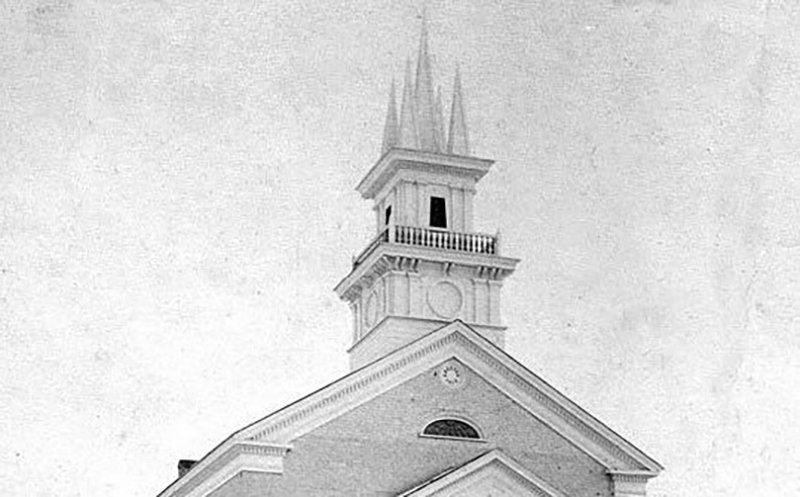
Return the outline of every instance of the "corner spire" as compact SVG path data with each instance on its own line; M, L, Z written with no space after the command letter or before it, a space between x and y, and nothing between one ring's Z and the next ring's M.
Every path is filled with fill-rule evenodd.
M411 63L408 59L406 66L403 94L400 116L400 122L396 144L400 147L409 149L413 149L417 148L417 130L415 114L415 108L414 89L412 85Z
M390 92L385 125L382 150L382 155L398 145L398 125L397 118L395 82L393 78L392 82Z
M435 99L433 88L433 79L428 43L427 12L423 10L422 24L417 64L416 83L415 88L416 92L418 145L421 150L437 152L442 148L436 138Z
M454 85L447 150L447 153L457 155L469 156L469 151L468 136L463 101L461 79L459 67L457 65Z
M441 86L437 87L437 95L434 116L435 120L436 140L440 151L444 151L446 143L445 127L443 113L443 103Z

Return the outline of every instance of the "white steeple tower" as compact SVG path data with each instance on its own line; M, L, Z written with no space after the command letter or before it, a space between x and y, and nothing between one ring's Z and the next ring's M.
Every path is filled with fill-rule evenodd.
M415 78L411 73L411 62L407 61L399 123L396 116L393 85L387 113L382 156L357 187L363 198L373 200L376 214L376 237L354 260L351 272L335 288L339 296L350 304L354 319L353 344L350 349L351 367L356 369L456 319L463 321L500 347L504 345L504 328L500 316L500 295L503 279L514 271L518 260L501 256L498 236L474 232L472 207L476 184L490 169L493 161L470 156L460 72L455 75L449 131L445 135L441 93L435 94L428 40L427 21L423 19Z

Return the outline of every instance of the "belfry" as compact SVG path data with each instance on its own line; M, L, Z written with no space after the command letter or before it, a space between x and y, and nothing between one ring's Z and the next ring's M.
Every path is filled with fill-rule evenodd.
M399 114L392 83L384 128L381 156L357 187L363 198L372 201L375 214L375 237L353 260L349 273L334 289L352 310L351 373L232 434L198 461L181 461L179 477L159 494L164 497L362 496L437 497L537 496L638 497L646 495L646 483L664 468L506 353L500 303L503 280L513 273L519 261L502 255L500 236L473 231L473 201L478 183L491 169L492 161L471 156L461 74L456 70L447 127L443 116L441 91L435 92L427 29L424 20L415 73L407 62Z
M473 232L473 200L477 184L489 171L494 162L470 156L460 75L456 71L448 133L444 131L441 109L441 92L434 98L426 28L423 24L415 83L411 74L411 63L407 64L399 123L397 117L393 85L390 95L381 157L357 187L363 198L374 201L376 237L354 260L352 272L335 288L340 297L350 304L354 318L353 343L350 352L352 369L356 369L456 319L463 321L500 348L504 347L504 330L500 314L500 298L503 279L513 272L518 260L500 256L500 236Z

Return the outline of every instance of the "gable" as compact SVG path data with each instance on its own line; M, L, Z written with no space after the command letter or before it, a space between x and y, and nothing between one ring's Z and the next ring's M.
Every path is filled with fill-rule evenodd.
M224 478L210 479L220 473L211 469L239 447L247 447L249 458L252 453L263 453L274 459L263 460L235 458L228 465L230 471L261 473L265 479L274 474L285 475L303 443L313 440L318 444L331 443L330 439L320 436L322 427L346 422L349 413L369 408L373 400L391 392L400 392L397 388L450 360L457 361L523 412L527 418L536 420L581 453L609 473L624 473L645 481L659 472L661 466L623 439L463 323L456 321L412 343L237 432L207 455L185 475L167 488L161 495L205 495L226 482ZM380 444L366 444L362 439L362 449L379 450ZM362 452L354 451L342 457L361 457ZM401 409L409 409L413 405L408 401ZM390 420L384 411L379 418ZM274 461L275 453L285 454Z
M527 471L501 451L496 450L487 453L459 467L448 471L399 496L400 497L515 497L533 496L538 497L564 497L562 493L556 490L538 477Z
M474 371L455 360L449 359L291 441L292 450L285 458L283 475L275 487L276 495L311 495L322 486L332 495L397 495L451 468L460 466L489 451L501 450L529 471L570 495L609 496L609 485L604 467L505 395ZM422 432L429 423L439 419L460 419L475 427L481 435L479 440L423 436ZM457 388L449 387L440 379L442 370L455 364L460 367L462 380Z

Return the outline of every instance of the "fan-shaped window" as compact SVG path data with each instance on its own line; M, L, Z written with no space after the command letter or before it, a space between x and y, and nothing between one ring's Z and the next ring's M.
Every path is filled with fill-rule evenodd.
M454 419L441 419L431 423L423 430L423 435L436 436L454 438L481 439L478 431L472 426L462 421Z

